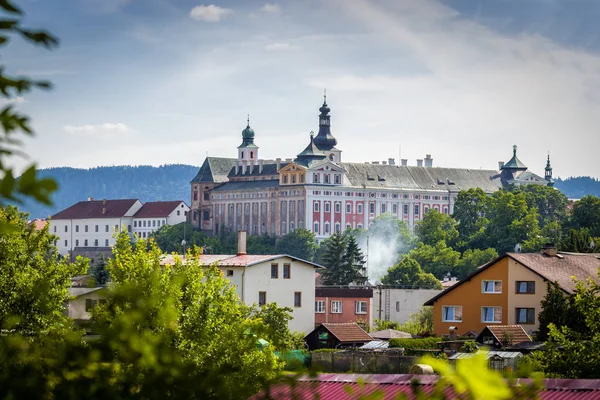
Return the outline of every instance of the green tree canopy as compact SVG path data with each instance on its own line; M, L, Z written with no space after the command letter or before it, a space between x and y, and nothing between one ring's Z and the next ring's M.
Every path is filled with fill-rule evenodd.
M346 237L346 249L344 257L345 268L354 271L355 275L354 280L358 282L363 283L367 280L367 273L365 265L366 261L364 256L358 245L356 238L353 235L349 234Z
M386 275L382 279L382 284L395 285L399 285L410 288L429 289L443 289L440 281L431 274L423 272L418 262L406 255L399 263L389 269Z
M468 249L462 254L454 273L456 277L460 280L465 278L479 267L493 260L498 257L497 251L492 248L483 250L477 249Z
M475 247L480 247L478 238L483 234L488 223L488 221L485 217L490 200L486 193L480 188L466 190L459 192L454 206L453 215L454 219L458 222L459 240L462 248Z
M433 246L441 241L445 242L448 247L453 247L460 234L457 229L458 224L452 216L445 214L431 208L424 216L422 220L417 222L415 228L415 232L418 240L427 245Z
M424 272L431 273L438 279L442 279L449 273L454 275L454 270L460 258L460 253L447 246L442 240L434 246L419 243L415 248L408 253L408 257L412 258L420 265Z
M594 237L600 237L600 198L594 196L588 195L573 204L571 216L571 225L575 228L585 228L589 229L589 234Z
M322 273L322 283L326 285L347 285L354 281L356 276L353 268L345 262L345 258L347 242L346 236L339 233L337 233L330 236L329 240L323 243L325 245L322 256L322 265L327 268Z
M315 253L318 246L316 240L314 233L306 229L295 229L294 231L290 232L277 240L275 248L276 254L286 254L306 260L311 261L315 260Z
M529 208L536 208L538 211L538 220L541 228L550 222L563 221L566 219L568 200L566 196L560 191L552 187L544 185L521 185L514 191L523 193Z

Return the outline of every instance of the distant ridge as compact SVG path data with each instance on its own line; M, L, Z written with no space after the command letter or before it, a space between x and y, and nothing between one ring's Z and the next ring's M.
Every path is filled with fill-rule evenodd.
M190 188L189 183L194 177L198 171L198 166L182 164L171 164L157 167L149 166L104 166L87 169L64 167L43 169L39 171L40 175L53 177L59 183L59 191L53 196L54 206L49 207L31 202L18 207L24 211L30 213L30 218L45 218L79 201L86 200L90 197L97 199L139 198L143 202L161 200L183 200L189 204L190 200ZM600 197L600 180L589 177L572 177L565 179L556 179L555 187L562 191L568 198L580 198L589 194Z

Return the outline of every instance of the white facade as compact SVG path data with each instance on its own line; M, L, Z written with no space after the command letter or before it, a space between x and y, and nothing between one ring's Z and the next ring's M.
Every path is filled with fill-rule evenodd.
M438 294L443 290L431 289L409 289L383 288L374 287L372 303L371 324L377 319L393 321L397 322L401 324L406 323L412 315L424 308L423 304Z
M106 298L107 294L106 288L98 287L94 288L69 288L70 294L75 297L68 301L67 310L67 315L74 320L87 321L91 318L91 309Z
M50 220L50 233L59 236L57 246L60 254L65 255L72 252L75 247L108 247L115 244L115 232L121 228L131 229L133 217L128 216L117 218L101 218L79 219L62 219ZM138 206L141 207L141 202Z
M186 203L182 201L167 214L154 217L146 217L142 218L134 216L132 224L132 230L128 230L139 238L146 238L153 232L157 230L164 225L176 225L186 221L186 216L190 209Z

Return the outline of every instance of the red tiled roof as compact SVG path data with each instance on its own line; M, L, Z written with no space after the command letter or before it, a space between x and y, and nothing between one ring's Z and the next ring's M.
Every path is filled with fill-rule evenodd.
M598 281L598 273L600 266L600 255L589 253L575 253L559 252L554 256L547 255L541 253L507 253L481 266L469 276L430 299L423 305L428 306L434 305L435 301L451 291L457 289L464 283L469 281L480 273L491 267L501 260L508 256L526 268L537 274L545 280L558 283L561 288L567 292L572 293L575 289L575 284L572 279L573 276L578 280L582 281L590 277Z
M51 217L52 220L63 219L105 218L117 218L125 216L125 215L138 200L136 199L120 199L116 200L97 200L81 201L66 209L59 212Z
M178 199L177 201L168 201L146 202L136 213L133 217L140 218L151 218L166 217L178 207L183 203L184 204L186 203Z
M366 332L356 323L323 323L322 325L342 343L367 342L372 340L372 337Z
M411 398L412 391L411 384L413 380L417 381L425 393L431 393L439 377L432 375L412 375L408 374L390 375L384 374L374 375L352 374L320 374L315 377L301 377L293 389L289 384L276 385L270 389L268 398L263 392L252 396L249 400L260 400L269 398L285 400L289 399L310 400L317 398L325 399L348 400L356 398L358 393L366 395L379 391L383 396L378 398L385 400L396 399L399 394L406 394ZM544 389L539 391L537 395L539 400L585 400L598 399L600 395L600 380L568 379L544 379ZM528 379L518 379L516 383L526 385L532 382ZM456 398L451 389L447 389L446 394L448 398ZM354 394L348 394L347 388L351 388ZM359 380L364 383L359 385Z
M531 342L532 340L530 336L526 332L521 325L487 325L485 329L489 330L500 343L502 343L505 334L509 335L512 339L512 343L516 345L520 343L527 342Z
M28 222L28 225L33 227L33 229L37 231L41 230L46 226L47 222L46 220L39 219L35 219L33 220Z

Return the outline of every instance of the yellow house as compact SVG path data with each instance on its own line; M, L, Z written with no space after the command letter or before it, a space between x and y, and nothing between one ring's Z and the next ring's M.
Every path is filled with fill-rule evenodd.
M434 307L434 331L436 335L448 334L450 326L455 326L461 335L470 331L479 332L486 326L495 324L502 325L521 325L529 333L538 329L538 315L541 310L541 302L547 291L547 281L555 282L567 293L572 293L575 289L576 285L572 277L582 281L590 277L597 279L600 266L600 254L568 253L558 252L554 249L547 248L538 253L507 253L480 267L468 277L429 300L424 305Z

